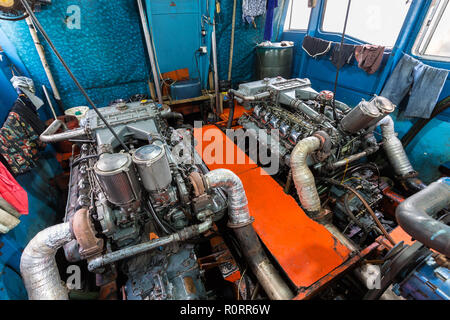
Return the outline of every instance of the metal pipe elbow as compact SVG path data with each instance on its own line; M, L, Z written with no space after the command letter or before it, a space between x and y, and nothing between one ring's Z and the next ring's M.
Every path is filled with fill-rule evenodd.
M28 244L22 254L20 265L21 274L30 300L68 300L68 291L62 284L55 258L56 251L70 241L74 239L71 229L70 222L55 225L47 228L39 232Z
M235 173L227 169L217 169L209 172L204 176L207 188L222 188L228 195L228 199L230 226L236 226L248 224L252 222L252 220L249 213L247 197L241 180Z
M52 143L80 137L86 134L84 128L79 128L70 130L60 133L55 133L64 123L60 120L54 120L40 136L40 141L47 143Z
M433 215L450 205L450 178L446 177L434 182L429 185L424 189L409 197L398 206L396 210L396 219L400 226L411 236L428 247L434 249L450 258L450 227L442 222L435 219Z
M270 299L281 300L293 299L293 294L289 287L269 259L264 250L256 232L251 224L254 220L250 217L247 199L243 185L239 177L234 173L227 169L217 169L207 173L204 177L207 188L221 188L228 194L229 216L230 220L228 226L233 229L240 244L242 252L252 270L266 293Z

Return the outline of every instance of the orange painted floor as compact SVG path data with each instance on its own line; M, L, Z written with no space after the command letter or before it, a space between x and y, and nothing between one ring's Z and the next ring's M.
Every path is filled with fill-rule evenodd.
M195 148L201 154L204 161L210 170L225 168L234 172L241 178L248 198L250 213L255 218L254 227L261 239L297 288L307 288L335 270L341 270L346 268L339 268L349 257L350 251L336 239L321 225L308 218L292 197L285 194L281 187L268 175L262 175L262 170L219 129L213 125L205 126L195 134L197 141L202 140ZM238 154L245 159L245 164L226 164L227 153L234 152L234 158ZM214 160L212 156L217 156L221 161ZM227 139L229 144L227 149L226 144Z

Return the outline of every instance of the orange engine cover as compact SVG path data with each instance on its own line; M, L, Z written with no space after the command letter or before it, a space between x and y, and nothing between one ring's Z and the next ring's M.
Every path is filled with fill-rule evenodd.
M312 294L320 287L359 259L364 252L359 256L350 258L350 250L329 233L323 226L310 219L303 211L292 197L284 193L280 185L268 175L240 149L217 127L211 125L195 130L194 135L197 142L196 149L210 170L225 168L231 170L239 176L243 183L247 196L251 215L255 218L254 227L260 238L300 293L296 298L306 298ZM245 164L235 164L236 159L245 159Z

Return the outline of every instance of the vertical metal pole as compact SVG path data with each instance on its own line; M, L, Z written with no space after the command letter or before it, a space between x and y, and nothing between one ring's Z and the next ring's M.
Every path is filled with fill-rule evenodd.
M216 113L222 113L222 110L217 111L220 107L219 96L219 82L218 75L217 54L216 39L215 18L213 21L213 28L211 36L212 38L212 53L213 57L214 77L215 97L216 101L216 105L215 109Z
M234 0L233 6L232 25L231 35L230 46L229 63L228 78L229 82L231 80L233 59L234 43L235 28L235 24L236 10L237 0Z
M50 108L55 120L57 120L57 116L54 109L50 98L46 87L44 86L46 85L42 85L42 88L46 97L47 100Z
M148 24L147 20L143 6L142 0L137 0L142 25L148 53L155 85L156 92L159 105L163 103L160 84L159 77L156 67L154 55L149 32L148 28Z

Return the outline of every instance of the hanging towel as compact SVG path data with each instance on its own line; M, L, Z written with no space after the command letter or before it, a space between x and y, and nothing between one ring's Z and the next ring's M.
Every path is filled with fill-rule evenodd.
M345 64L349 64L351 61L353 57L355 49L355 45L345 44L344 43L341 50L340 47L340 43L336 43L333 47L330 60L338 69L342 68ZM340 57L341 54L341 59Z
M331 42L317 38L313 37L307 35L307 36L304 37L302 47L305 52L309 55L314 58L321 56L325 54L330 50L331 46Z
M358 62L358 67L366 71L367 73L372 74L376 72L380 66L382 61L385 48L384 46L381 46L365 44L366 45L362 45L356 46L355 51L355 58Z
M399 104L405 96L409 93L409 100L404 115L407 117L429 118L436 104L449 73L448 70L431 67L408 55L405 53L398 63L385 85L381 95L389 99L395 104Z
M243 20L248 22L249 23L253 23L255 17L258 16L262 15L266 13L266 0L243 0L242 3L242 14Z
M268 41L272 41L271 40L273 33L273 23L274 11L278 6L278 0L267 0L267 8L265 26L264 36L264 40Z

